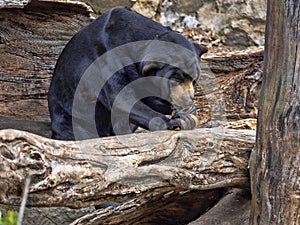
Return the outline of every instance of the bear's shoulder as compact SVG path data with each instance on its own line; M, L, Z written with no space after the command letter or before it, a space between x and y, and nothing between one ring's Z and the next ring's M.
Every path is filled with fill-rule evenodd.
M126 7L114 7L102 15L97 18L91 25L95 27L102 28L102 31L114 34L115 33L121 35L119 36L128 37L130 33L138 36L142 39L145 39L148 35L148 39L154 39L153 34L157 35L167 31L171 31L169 28L165 27L159 23L136 12Z

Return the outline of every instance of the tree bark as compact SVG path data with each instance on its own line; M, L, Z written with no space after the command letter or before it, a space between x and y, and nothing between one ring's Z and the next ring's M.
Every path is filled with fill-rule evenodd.
M251 174L252 204L250 224L287 224L292 225L300 224L300 158L299 154L300 144L300 21L300 0L295 0L281 1L277 0L275 1L268 1L267 26L265 56L264 77L259 106L258 124L257 133L256 150L251 159Z
M10 8L0 9L0 53L1 57L0 66L0 115L16 119L45 121L49 121L49 116L47 104L47 94L55 64L63 48L71 37L83 27L92 21L90 17L90 8L85 5L78 2L68 3L63 3L44 1L32 1L22 9Z

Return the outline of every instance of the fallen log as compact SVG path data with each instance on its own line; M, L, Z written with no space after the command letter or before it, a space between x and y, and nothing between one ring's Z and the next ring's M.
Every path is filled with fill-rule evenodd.
M79 208L111 201L121 202L156 191L163 192L175 189L182 190L207 190L226 187L249 187L248 161L250 153L254 145L255 137L255 131L247 130L234 130L219 128L177 132L165 131L137 134L71 142L55 141L25 132L14 130L0 130L0 155L1 159L0 166L0 203L18 206L21 202L21 195L25 179L31 175L31 180L27 206L64 206Z

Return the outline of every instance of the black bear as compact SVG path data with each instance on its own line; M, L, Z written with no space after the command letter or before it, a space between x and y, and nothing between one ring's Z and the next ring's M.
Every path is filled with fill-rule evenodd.
M199 77L199 60L201 55L208 50L204 46L191 42L181 35L162 25L127 8L121 7L116 7L101 15L93 22L74 35L64 49L57 62L48 95L48 103L52 126L52 138L62 140L85 139L131 133L139 127L150 130L177 129L193 129L198 121L195 116L196 110L193 101L194 90L193 86Z

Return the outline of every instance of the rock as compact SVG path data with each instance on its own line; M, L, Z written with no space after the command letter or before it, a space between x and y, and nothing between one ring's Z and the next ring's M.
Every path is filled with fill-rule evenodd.
M198 27L200 22L196 19L195 15L188 15L179 11L178 8L180 8L180 7L176 5L175 1L168 0L164 0L166 1L163 1L160 7L160 23L173 29L174 30L181 31L184 27L191 28Z
M96 210L95 209L94 207L90 207L79 209L73 209L65 207L27 207L25 210L23 221L22 225L67 225L71 223L78 218L83 216ZM8 210L13 210L14 212L18 212L20 207L16 206L9 206L1 204L0 205L0 215L2 211L3 216Z
M107 11L111 8L118 6L125 6L130 8L134 5L134 1L130 0L83 0L83 2L85 2L91 6L93 10L96 14L102 14Z
M244 225L248 225L249 217L250 213L251 199L251 195L249 190L232 189L210 210L195 221L188 224L189 225L212 225L216 224L225 225L237 225L235 224Z
M260 0L247 1L241 0L191 0L187 1L183 0L81 0L91 6L95 14L102 14L113 7L120 6L124 6L129 7L147 17L156 19L162 24L180 32L185 28L199 28L206 30L216 39L220 39L226 45L241 48L252 46L260 46L264 45L264 35L266 16L266 0ZM28 0L22 0L18 7L22 7ZM11 3L17 2L13 0L6 0ZM5 5L0 3L0 8ZM7 2L5 7L9 7Z
M199 8L203 6L203 1L195 0L188 0L190 1L182 0L177 0L176 3L175 7L178 12L183 13L189 15L194 15ZM173 2L175 2L174 0Z
M156 15L157 11L160 1L161 0L136 0L136 2L133 6L132 9L147 17L152 18Z
M163 25L172 27L171 28L179 31L185 27L192 28L200 27L210 32L214 36L221 39L226 45L242 48L252 46L260 46L264 45L264 35L266 16L266 0L260 0L247 1L237 0L226 0L204 1L163 0L160 9L160 21Z
M264 45L264 36L266 16L266 0L241 1L243 0L225 0L219 1L218 8L218 13L222 18L222 22L226 25L220 28L222 29L215 31L224 36L224 42L228 45L233 46L246 47L255 45L258 46Z

